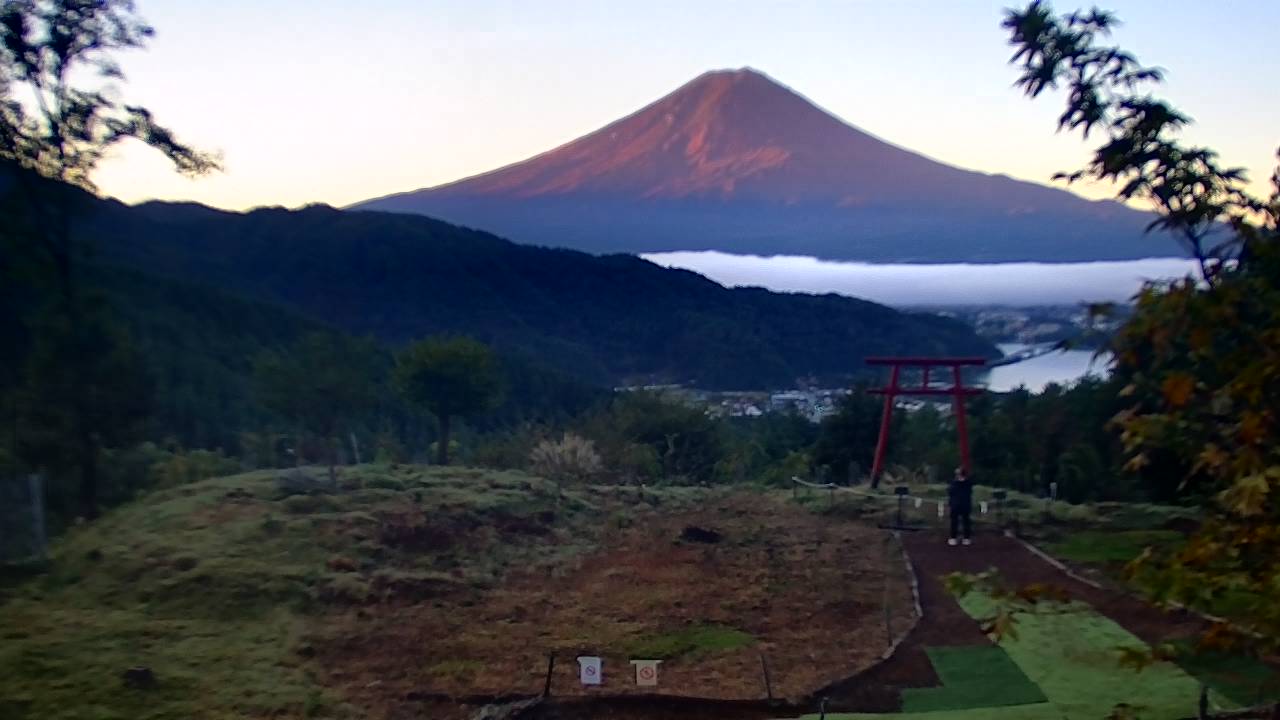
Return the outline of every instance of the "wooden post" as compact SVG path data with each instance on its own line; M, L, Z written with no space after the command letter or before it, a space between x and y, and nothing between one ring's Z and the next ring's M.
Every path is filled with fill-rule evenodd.
M553 672L555 664L555 653L553 650L549 655L546 677L542 697L545 698L550 697L552 684Z
M759 653L759 657L766 691L767 699L771 701L774 699L772 688L770 673L766 659L763 653Z

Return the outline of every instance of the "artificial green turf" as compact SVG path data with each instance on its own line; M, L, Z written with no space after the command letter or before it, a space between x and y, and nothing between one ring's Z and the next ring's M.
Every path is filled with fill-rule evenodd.
M1017 638L1005 637L1000 644L1010 658L1045 695L1047 703L1015 706L940 710L898 715L913 720L1096 720L1110 716L1117 705L1128 704L1144 720L1172 720L1195 716L1199 696L1200 682L1178 666L1166 662L1156 663L1139 672L1119 666L1119 648L1142 649L1146 645L1115 623L1081 604L1042 607L1037 613L1020 615L1016 626ZM995 607L991 598L973 592L960 600L962 607L975 618L989 617ZM828 720L888 720L896 716L880 714L827 715ZM1211 692L1211 703L1218 708L1235 706L1219 693Z
M905 689L902 693L903 713L909 713L1032 704L1046 702L1047 698L1010 658L1002 648L996 646L928 647L926 651L942 683L942 687Z
M1143 720L1159 720L1195 716L1201 683L1171 663L1156 663L1140 671L1121 667L1119 661L1121 648L1143 650L1147 645L1119 625L1085 605L1076 603L1068 605L1047 605L1037 612L1018 616L1017 637L1002 643L1011 658L1040 688L1066 718L1105 718L1119 703L1138 707ZM990 598L972 593L959 600L963 608L974 617L989 616L994 607ZM1215 698L1219 706L1231 703L1220 697Z

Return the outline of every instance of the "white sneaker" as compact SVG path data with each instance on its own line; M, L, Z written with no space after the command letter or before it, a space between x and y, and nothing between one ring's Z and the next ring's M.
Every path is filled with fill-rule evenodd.
M951 538L946 542L950 546L955 546L958 544L956 538Z
M970 538L964 538L961 543L965 546L969 546L973 543L972 542Z

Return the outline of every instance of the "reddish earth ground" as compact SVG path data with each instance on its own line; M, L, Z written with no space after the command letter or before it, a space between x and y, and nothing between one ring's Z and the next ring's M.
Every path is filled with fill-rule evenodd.
M818 709L825 698L827 711L892 712L901 708L901 688L938 686L939 680L925 652L926 647L991 644L976 621L963 610L944 586L944 577L952 572L979 573L996 567L1011 586L1019 587L1040 583L1061 589L1074 599L1083 600L1150 644L1191 635L1204 628L1202 620L1184 613L1164 613L1126 595L1100 590L1075 580L1030 552L1017 540L993 534L981 536L971 547L949 547L938 532L905 533L904 541L917 575L924 616L888 659L864 671L819 690L788 713L755 705L749 707L603 703L564 703L538 708L519 717L526 718L588 720L595 717L621 720L780 717Z
M714 706L739 719L776 716L787 707L767 704L767 697L797 699L870 666L913 621L912 601L901 551L886 532L860 521L817 515L797 505L759 495L737 495L713 502L693 512L649 515L613 537L598 553L566 561L554 572L514 572L493 588L441 588L441 595L414 602L390 602L337 611L326 619L327 629L314 645L329 682L367 717L465 717L485 698L534 696L544 689L549 654L555 650L558 660L551 678L551 695L564 702L553 710L573 717L577 707L591 717L632 717L636 711L662 717L715 717ZM722 626L746 633L755 640L745 647L680 655L662 663L658 695L703 698L694 704L656 699L637 700L629 646L697 625ZM577 654L604 657L606 685L585 690L578 681ZM716 530L723 538L712 544L679 539L684 528L692 526Z
M741 494L689 513L654 515L616 537L600 552L568 563L559 572L515 573L497 587L453 593L425 602L375 605L333 615L332 640L317 646L332 683L370 718L467 717L487 701L535 696L543 691L549 652L557 652L550 699L510 716L523 718L745 720L793 715L816 709L824 697L831 711L891 712L901 707L901 688L937 686L938 680L925 652L925 647L989 644L988 638L943 586L946 574L997 569L1011 585L1047 584L1087 603L1150 644L1193 635L1206 627L1195 615L1158 611L1122 593L1099 589L1070 578L1011 538L985 533L970 547L949 547L936 531L906 532L902 538L917 576L924 615L887 660L877 661L887 645L884 608L888 598L892 638L912 625L912 601L896 546L886 543L886 533L861 522L820 516L793 505ZM626 646L637 639L706 623L735 628L758 638L750 647L675 658L663 664L657 695L642 695L632 681ZM577 681L576 655L601 655L605 660L606 686L584 690ZM720 543L707 544L678 540L687 526L709 527L723 534ZM774 701L769 702L760 657L767 660Z

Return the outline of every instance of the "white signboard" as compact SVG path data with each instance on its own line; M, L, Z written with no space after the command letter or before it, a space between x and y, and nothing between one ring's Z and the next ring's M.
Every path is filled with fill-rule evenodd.
M937 505L937 516L941 519L944 515L944 505L940 501Z
M602 661L600 657L590 656L580 656L576 659L580 666L580 680L583 685L600 685L602 682Z
M636 686L656 686L658 683L658 665L662 662L659 660L632 660L631 663L636 668Z
M921 507L923 503L923 499L918 497L914 499L914 504L915 508L919 508Z
M979 505L981 514L987 514L988 510L988 501L980 501Z

